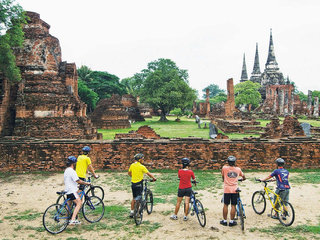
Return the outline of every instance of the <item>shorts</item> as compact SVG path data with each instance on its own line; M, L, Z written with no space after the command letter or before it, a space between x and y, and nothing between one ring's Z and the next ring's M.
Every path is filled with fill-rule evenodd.
M136 183L132 183L131 188L132 188L133 198L137 198L137 197L142 195L143 184L143 180L141 181Z
M239 194L237 193L224 193L224 195L223 200L224 204L229 205L231 201L231 205L236 205L237 203L237 199Z
M86 185L84 185L80 184L79 186L79 190L83 191ZM85 181L87 180L84 178L79 177L80 180Z
M282 190L280 189L276 189L275 193L279 195L280 196L282 200L287 202L289 201L289 197L290 189L286 189Z
M190 197L192 192L192 188L187 188L183 189L178 189L178 197L183 197L185 196Z
M78 199L79 198L80 198L78 194L76 193L70 193L72 194L67 194L67 199L74 200Z

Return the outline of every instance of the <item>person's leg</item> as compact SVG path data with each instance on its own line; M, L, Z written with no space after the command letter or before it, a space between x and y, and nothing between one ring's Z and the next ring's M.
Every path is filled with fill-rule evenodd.
M135 210L134 209L135 200L133 199L132 198L131 205L131 211Z
M189 207L190 197L186 196L185 199L185 213L184 211L185 216L187 216L189 211Z
M71 216L71 221L74 221L75 220L78 213L81 208L82 204L81 200L79 199L81 198L78 198L72 201L76 204L74 211L73 212L72 218Z
M223 209L223 219L226 220L227 220L228 209L228 205L226 204L224 204Z
M236 205L231 204L233 205L231 205L230 218L232 220L234 220L235 216L236 209Z
M179 211L181 202L182 202L183 197L179 197L178 196L176 205L175 210L175 214L176 216Z

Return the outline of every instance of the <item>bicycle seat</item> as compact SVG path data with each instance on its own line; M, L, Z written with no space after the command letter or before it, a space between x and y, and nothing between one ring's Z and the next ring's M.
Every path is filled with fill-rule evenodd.
M237 193L241 192L241 191L238 187L236 190Z
M198 192L193 192L194 195L198 194Z
M59 192L55 192L59 195L63 195L67 193L66 191L63 191Z

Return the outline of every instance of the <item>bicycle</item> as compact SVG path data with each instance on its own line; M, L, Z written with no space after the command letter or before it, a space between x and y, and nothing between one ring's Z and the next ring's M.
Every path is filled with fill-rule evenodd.
M104 198L104 191L102 187L98 186L90 185L90 186L86 193L86 196L95 196L99 197L103 202ZM66 196L64 194L59 196L56 202L57 204L61 204L66 200ZM91 179L92 175L91 174L88 178L87 182L92 183Z
M240 193L241 191L238 187L236 190L237 194L238 193L236 209L237 214L237 218L240 218L241 228L243 232L244 230L244 220L246 217L244 207L244 203L243 205L242 201L240 197ZM238 181L243 181L243 179L238 179Z
M153 180L144 179L143 182L143 188L142 195L137 197L137 198L134 205L134 210L133 217L136 224L136 225L140 225L142 221L143 217L143 212L145 208L148 214L151 214L153 210L153 195L152 191L148 188L148 182L153 182Z
M42 218L44 228L51 234L56 234L60 233L65 230L68 225L72 215L75 204L72 204L71 208L67 202L71 200L69 198L65 198L64 202L62 204L56 203L49 206L45 211L43 215L43 220ZM80 199L84 198L85 200L82 206L81 210L84 217L88 222L92 223L100 221L104 215L104 203L99 197L95 196L87 196L84 189L80 193ZM61 196L60 197L65 195L67 193L64 191L56 193Z
M255 179L256 181L265 183L264 184L264 190L254 192L252 198L252 206L255 212L260 215L263 214L266 208L266 200L265 195L267 196L270 202L272 207L270 216L273 218L278 218L281 224L285 226L289 226L293 224L295 218L295 214L294 209L291 203L288 202L283 200L282 199L279 194L277 194L269 188L267 187L267 183L272 181L271 180L263 181L259 179ZM273 196L275 196L275 199L273 199Z
M202 203L197 199L196 198L197 192L195 192L192 190L190 198L188 214L191 212L191 214L189 215L193 216L195 212L196 213L198 221L199 221L200 226L205 227L206 223L206 217L204 209ZM200 182L194 181L190 181L194 184L195 184ZM184 210L186 206L186 204L185 203L184 206Z

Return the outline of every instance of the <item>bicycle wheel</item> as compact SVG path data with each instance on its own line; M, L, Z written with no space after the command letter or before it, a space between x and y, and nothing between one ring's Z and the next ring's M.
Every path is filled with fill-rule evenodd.
M104 215L104 204L102 200L99 197L93 196L89 197L87 197L82 207L82 212L84 217L88 222L92 223L100 221Z
M143 217L143 209L141 200L137 200L135 203L134 208L134 213L133 217L136 224L136 225L140 225L142 221Z
M205 227L206 223L206 217L204 209L202 203L197 199L195 203L197 208L196 212L199 223L202 227Z
M57 200L56 203L57 204L58 204L62 205L66 199L66 195L60 195Z
M151 214L153 209L153 195L152 191L148 190L146 196L146 209L148 214Z
M295 214L293 206L292 207L291 203L285 201L281 201L280 204L280 211L278 214L279 220L283 226L289 226L293 224L295 218Z
M63 231L64 231L68 224L70 217L70 213L67 208L67 207L60 204L53 204L46 209L43 215L43 225L46 230L50 233L53 234L57 234Z
M266 201L265 197L263 193L259 191L255 191L252 197L252 206L254 210L257 214L263 214L266 208Z
M241 202L238 204L239 211L239 215L241 226L242 231L244 231L244 217L243 206Z
M102 187L98 186L92 186L87 190L86 195L90 197L91 196L96 196L102 200L103 202L104 198L104 191Z

